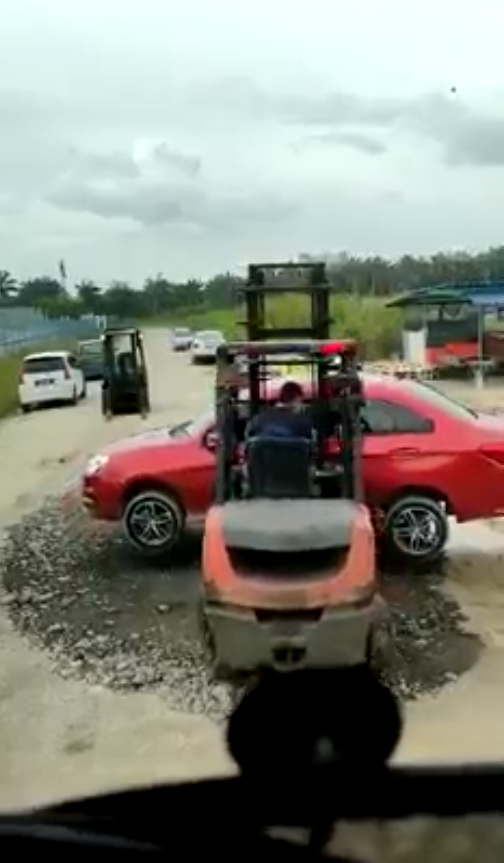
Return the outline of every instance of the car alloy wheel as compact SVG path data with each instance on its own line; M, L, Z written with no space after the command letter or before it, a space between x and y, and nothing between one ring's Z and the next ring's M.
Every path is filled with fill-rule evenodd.
M129 501L126 507L124 515L124 526L127 537L132 545L139 550L150 555L162 554L172 548L180 538L184 523L184 517L181 508L175 499L168 494L153 489L141 492Z
M385 533L388 545L396 556L414 562L432 562L440 557L445 547L448 537L448 522L446 512L442 505L435 500L425 497L404 497L395 503L388 512L385 519Z

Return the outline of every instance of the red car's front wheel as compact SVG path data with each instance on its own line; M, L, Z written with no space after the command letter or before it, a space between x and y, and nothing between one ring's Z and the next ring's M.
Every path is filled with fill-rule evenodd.
M184 531L185 521L184 513L178 501L171 494L155 489L145 489L138 493L127 502L123 518L123 526L127 539L135 549L150 556L160 556L172 550L180 540Z

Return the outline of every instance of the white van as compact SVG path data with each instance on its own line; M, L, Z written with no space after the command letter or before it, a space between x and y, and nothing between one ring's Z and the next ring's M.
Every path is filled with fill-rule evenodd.
M25 356L21 366L18 387L18 397L21 410L26 413L32 408L41 404L55 402L62 402L74 404L86 396L86 384L84 375L74 355L66 351L56 351L32 354Z

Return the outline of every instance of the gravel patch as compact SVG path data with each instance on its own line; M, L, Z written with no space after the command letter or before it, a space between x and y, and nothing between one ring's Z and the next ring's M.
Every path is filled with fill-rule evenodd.
M161 566L133 557L117 534L89 522L76 506L50 498L40 510L29 515L6 533L0 566L5 593L3 599L15 628L49 653L55 671L65 677L76 677L119 690L158 689L174 709L202 713L219 720L228 714L231 704L229 689L208 680L203 661L195 612L198 593L197 547L192 558L180 566ZM464 632L465 621L457 605L442 592L440 577L423 576L417 579L391 577L384 579L384 595L391 611L385 629L387 635L385 680L402 699L412 699L423 693L436 691L474 665L480 647L476 639Z
M179 570L152 566L130 556L120 537L91 523L75 509L70 512L56 499L49 499L41 509L27 516L7 532L3 546L0 567L5 592L2 600L16 629L25 635L36 646L48 651L55 671L65 678L77 677L91 684L101 684L119 691L156 689L166 696L168 707L219 718L229 713L230 697L227 687L208 681L199 642L195 608L198 584L197 569L185 566Z
M443 587L443 575L424 575L418 576L383 576L382 593L388 604L387 619L383 626L384 646L381 658L381 677L402 700L412 700L423 694L435 693L467 671L477 662L482 649L482 642L467 629L468 621L457 602L445 593Z

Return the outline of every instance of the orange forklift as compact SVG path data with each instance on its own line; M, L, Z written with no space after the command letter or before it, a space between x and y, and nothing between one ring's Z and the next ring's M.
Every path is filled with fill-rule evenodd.
M329 339L329 291L323 265L287 265L251 266L247 285L249 320L247 340L224 344L217 354L217 499L207 515L203 546L201 624L206 654L213 677L239 685L266 669L284 672L366 664L374 648L373 640L381 609L377 590L374 528L362 497L360 470L360 410L362 403L362 385L358 370L356 343ZM271 367L285 364L285 356L295 354L310 374L303 376L304 408L313 425L313 439L249 438L246 431L252 418L276 401L279 383L271 374ZM264 294L274 294L277 275L279 290L310 293L313 323L304 329L273 331L264 328ZM247 369L248 387L233 386L227 370L239 364Z

